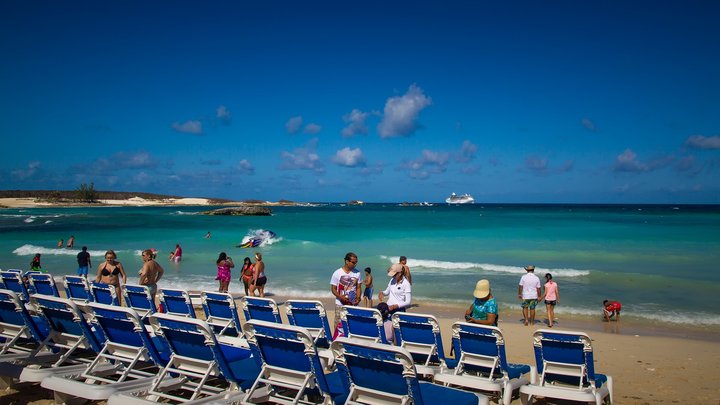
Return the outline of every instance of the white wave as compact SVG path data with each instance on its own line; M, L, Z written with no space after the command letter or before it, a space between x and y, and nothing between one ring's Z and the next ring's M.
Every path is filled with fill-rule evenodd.
M242 239L240 245L244 244L254 239L260 239L261 241L258 247L270 246L283 240L283 238L278 236L273 232L269 230L263 229L250 229L246 235Z
M30 216L23 221L23 222L27 223L31 223L35 221L36 217L34 216Z
M45 255L63 255L76 256L80 251L80 249L50 248L28 244L22 246L15 249L13 253L19 256L33 256L38 253ZM105 252L104 250L88 250L91 256L104 256Z
M181 211L179 210L174 212L175 215L197 215L200 213L198 212L191 212Z
M495 273L524 274L527 273L522 266L512 266L482 263L464 262L456 262L432 260L414 259L408 258L407 264L413 271L442 270L447 270L464 273L480 271ZM554 277L582 277L590 274L590 270L583 270L568 268L546 268L536 267L535 274L548 273L552 273ZM398 263L399 257L380 256L392 263Z

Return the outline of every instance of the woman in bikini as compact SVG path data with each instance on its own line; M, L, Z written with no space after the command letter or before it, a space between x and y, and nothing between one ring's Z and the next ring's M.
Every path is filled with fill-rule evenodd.
M105 261L99 264L95 281L115 286L118 299L118 302L122 303L121 284L120 279L122 279L122 284L125 284L127 276L121 263L117 261L117 254L112 250L108 250L105 254Z
M217 274L216 278L219 282L219 292L224 293L228 292L229 285L231 278L231 269L235 266L231 258L227 256L226 252L221 252L216 262L217 266Z
M254 276L254 265L249 257L245 257L241 271L241 280L243 283L245 291L245 295L248 296L249 288Z

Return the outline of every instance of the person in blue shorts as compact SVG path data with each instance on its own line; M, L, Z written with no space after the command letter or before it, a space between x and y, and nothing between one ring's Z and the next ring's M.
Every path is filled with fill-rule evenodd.
M77 275L87 278L89 268L91 265L91 260L90 255L87 251L87 246L83 246L81 251L77 255L77 260L78 264Z

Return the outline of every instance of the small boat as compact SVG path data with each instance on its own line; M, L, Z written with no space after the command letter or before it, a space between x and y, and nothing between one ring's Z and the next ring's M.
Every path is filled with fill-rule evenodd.
M271 243L275 239L277 235L272 231L263 229L259 229L250 232L249 234L244 237L242 241L237 247L244 248L248 248L257 247L264 244Z
M458 195L453 192L449 197L445 200L447 204L470 204L474 203L474 199L471 195L467 194Z

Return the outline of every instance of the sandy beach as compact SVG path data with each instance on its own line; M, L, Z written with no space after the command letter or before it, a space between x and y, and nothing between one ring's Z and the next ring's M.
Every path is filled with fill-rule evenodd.
M700 330L687 332L680 330L670 331L664 336L654 335L653 330L637 325L627 325L613 322L609 324L598 319L596 323L560 318L557 330L584 331L592 337L597 371L614 377L614 404L636 404L640 405L663 404L720 404L720 390L711 377L717 374L716 366L720 363L720 342L717 338L717 334ZM539 311L536 325L527 327L521 323L522 314L518 312L502 313L499 325L506 339L506 348L509 361L515 363L534 364L534 360L531 337L534 331L544 327L544 311ZM20 384L0 393L0 403L45 405L54 403L51 392L32 384ZM453 306L440 306L419 302L414 305L410 312L432 314L440 320L446 354L449 355L451 324L461 320L464 308ZM284 321L287 322L282 304L290 297L272 296L280 306ZM329 298L321 300L332 318L333 301ZM537 404L554 403L537 400ZM198 316L202 318L202 311L197 309ZM512 402L519 404L519 399Z

